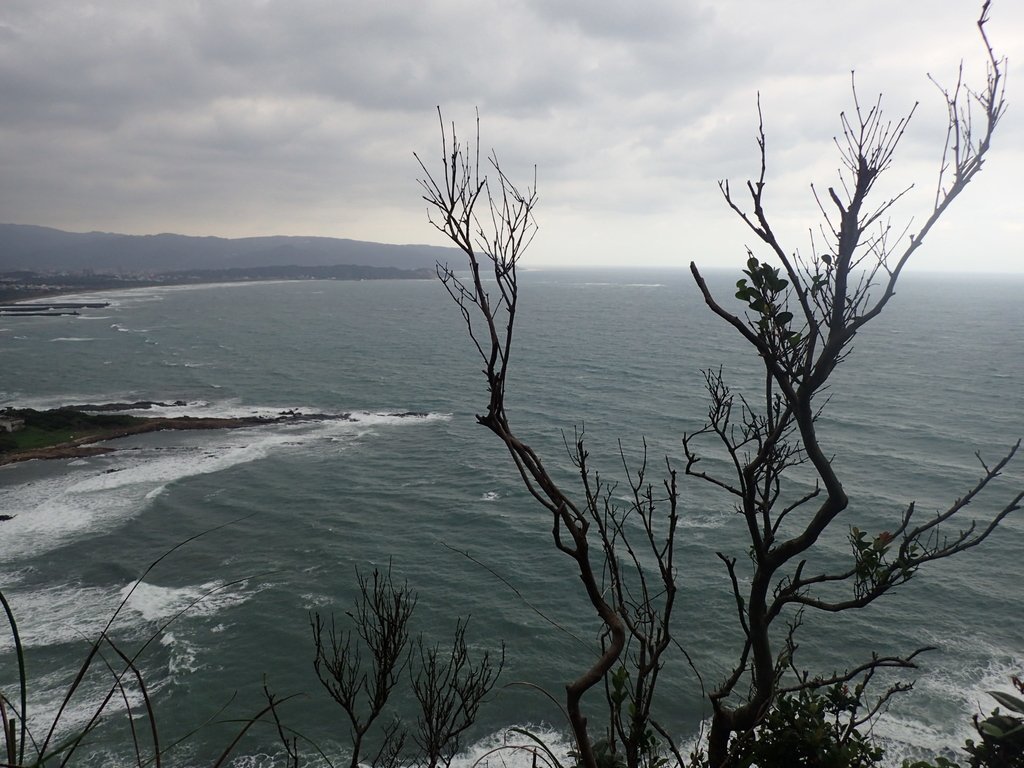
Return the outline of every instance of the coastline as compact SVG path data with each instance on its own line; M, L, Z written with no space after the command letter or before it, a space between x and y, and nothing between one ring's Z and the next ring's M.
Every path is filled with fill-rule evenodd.
M40 448L36 448L0 453L0 466L36 459L53 459L78 458L113 452L115 448L94 444L133 435L168 430L191 430L234 429L245 427L275 424L285 420L293 420L299 417L285 416L275 418L257 417L244 417L228 418L183 416L179 417L149 417L142 423L99 431L71 440Z
M278 416L251 416L229 417L161 416L145 417L144 421L126 426L99 429L76 438L33 449L0 453L0 467L36 459L74 459L112 453L118 450L108 445L97 445L96 443L148 432L161 432L165 430L218 429L240 429L244 427L258 427L276 424L316 421L351 421L350 414L304 414L286 411ZM90 408L98 410L113 410L99 406Z
M102 275L78 280L68 277L64 282L29 284L16 288L0 283L0 304L16 305L59 296L93 295L108 292L161 287L196 286L325 280L355 281L378 280L418 280L433 279L434 270L426 267L410 269L356 265L338 265L323 267L301 267L289 266L235 268L164 273L150 277L122 278L115 275Z
M184 282L180 283L158 282L144 283L108 288L88 288L76 287L56 288L43 294L35 294L8 300L0 300L0 304L31 306L43 299L62 299L76 301L102 300L107 301L105 297L112 293L118 293L156 288L206 288L222 286L232 286L297 282L297 280L277 279L266 279L262 280L212 280L208 282Z

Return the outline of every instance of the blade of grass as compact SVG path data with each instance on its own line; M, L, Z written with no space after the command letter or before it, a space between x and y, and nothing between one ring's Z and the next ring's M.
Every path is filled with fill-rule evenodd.
M6 596L0 590L0 604L3 608L10 628L15 647L16 656L18 664L19 686L19 715L21 727L20 738L18 742L18 763L24 763L24 752L26 740L27 720L27 679L24 652L16 620Z
M65 695L56 715L51 723L42 747L42 754L46 753L48 747L71 700L83 681L98 652L100 643L104 639L132 595L145 578L159 564L173 553L199 538L245 520L254 515L250 514L213 527L191 536L176 544L150 563L133 585L115 610L97 639L93 643L74 680ZM87 730L98 720L100 714L113 692L105 698L100 708L94 712ZM143 646L139 653L155 638L154 634ZM171 622L161 626L160 633ZM174 616L181 616L182 611Z

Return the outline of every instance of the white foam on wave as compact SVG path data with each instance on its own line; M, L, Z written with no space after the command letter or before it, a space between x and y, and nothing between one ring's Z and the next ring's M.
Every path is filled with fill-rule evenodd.
M182 401L182 406L169 402L164 405L155 405L145 408L126 408L122 412L147 416L173 418L187 416L202 418L242 418L257 417L271 419L289 412L305 415L319 413L318 409L307 407L292 407L253 405L245 404L238 398L212 402L202 399ZM154 397L148 402L166 402L166 398ZM197 367L201 364L184 364L188 367ZM182 365L168 362L164 365ZM140 399L131 397L132 401Z
M246 403L236 397L217 401L191 400L182 405L168 404L164 406L154 406L144 409L137 409L138 414L165 417L179 417L187 415L199 418L250 418L275 419L282 416L311 417L322 415L329 417L347 417L317 423L326 424L347 422L371 426L397 424L407 422L427 422L452 419L451 413L434 413L387 411L349 411L327 410L313 406L285 404L277 405L262 405ZM187 363L164 363L168 365L183 365L187 367L198 367L205 364ZM133 408L124 411L136 412Z
M213 581L202 584L168 587L142 582L110 587L70 585L66 584L25 590L17 588L7 590L6 594L18 619L22 642L25 647L43 647L67 644L86 644L98 638L123 602L124 606L112 625L112 630L118 637L136 640L145 638L165 624L181 616L196 617L213 616L249 599L253 593L244 582L227 586L220 582ZM0 652L11 650L14 646L9 636L0 635Z
M183 405L170 404L120 408L116 410L103 409L103 413L125 413L144 416L163 417L200 416L207 417L213 414L202 411L210 404L202 399L192 401L180 401ZM108 396L96 398L79 398L72 404L105 404L112 398ZM128 406L132 406L135 402L150 403L161 401L141 400L135 395L131 395L115 399L117 403L123 403ZM100 412L93 409L83 409L87 412L96 413Z
M105 302L116 310L122 307L136 304L162 300L162 297L157 294L158 289L145 287L141 288L128 288L117 290L106 290L62 295L62 300L75 301Z
M299 595L302 607L306 610L311 610L324 607L331 604L332 600L331 596L320 593L303 593Z
M899 714L899 706L897 702L892 712L883 713L872 730L873 740L885 749L885 765L895 768L907 760L933 759L939 755L955 759L966 739L976 735L969 724L969 717L961 724L956 724L956 731L951 733L949 728L955 724L929 724Z
M449 421L453 415L449 413L393 412L374 412L359 411L349 413L350 421L369 426L376 426L381 425L388 426L414 422L426 423L444 421Z
M348 443L353 440L378 434L377 428L419 423L427 423L451 420L451 414L429 413L384 413L354 412L349 414L347 419L322 422L320 436L334 443Z
M378 427L443 420L451 417L444 414L410 415L378 413L354 413L351 420L300 421L279 423L221 432L187 432L174 436L175 443L158 448L148 447L114 453L81 465L66 465L68 472L31 483L10 483L0 488L0 508L14 518L3 523L3 535L0 539L0 557L9 561L50 551L84 535L108 532L148 508L171 483L185 478L219 472L266 457L277 450L322 450L325 442L345 445L372 432Z
M915 682L912 697L919 694L931 699L954 704L958 714L951 718L945 717L935 722L910 715L898 698L891 709L881 715L875 725L874 734L886 750L888 765L899 766L904 759L933 758L937 753L952 758L963 758L962 748L967 738L978 739L970 718L975 715L985 716L998 705L988 692L994 689L1012 693L1011 676L1021 673L1019 652L992 644L977 636L936 640L957 660L957 664L945 664L921 674Z
M84 342L95 341L95 338L87 337L57 337L49 340L52 342Z
M27 647L42 647L64 643L82 644L83 648L101 632L118 604L118 592L98 587L84 587L68 585L57 585L23 592L19 589L7 590L14 614L18 617L22 643ZM8 637L0 637L0 650L8 650L12 647Z
M67 645L70 650L60 649L65 662L46 675L32 674L29 725L36 733L45 733L62 707L64 697L79 667L89 652L90 643L98 638L119 606L127 599L111 630L121 648L129 653L169 623L172 631L163 630L159 642L166 650L167 675L147 675L147 687L152 697L176 679L199 669L200 648L190 637L188 621L190 617L215 615L249 599L255 592L245 582L226 585L220 582L171 587L142 582L102 587L64 585L20 590L16 587L5 591L19 620L22 641L26 648ZM58 736L72 733L90 720L106 696L112 682L110 674L101 663L96 663L61 716ZM104 707L104 717L118 717L128 706L139 712L144 703L131 675L125 677L127 704L119 693ZM0 653L8 653L14 648L10 638L0 635Z
M121 453L111 454L104 470L76 467L66 475L27 485L0 488L0 506L15 517L4 523L4 537L0 541L0 555L8 558L29 556L53 549L83 534L108 531L145 509L166 485L186 477L212 473L262 458L277 446L289 440L288 431L247 429L235 432L220 445L204 447L202 438L183 437L186 444L160 450L150 449L131 454Z
M28 408L38 410L46 410L60 407L71 404L94 403L100 403L112 399L119 401L124 400L128 401L137 399L133 393L122 395L112 395L108 392L100 394L93 393L79 394L46 395L40 396L24 392L5 392L0 400L0 405L9 405L20 408Z
M554 765L541 749L527 737L507 729L480 740L453 758L451 768L550 768ZM569 754L570 746L565 736L547 727L523 726L543 740L563 766L571 766L574 762ZM236 755L230 762L231 768L276 768L289 762L287 754L260 752ZM323 754L317 749L304 748L300 741L299 749L302 765L322 763ZM185 764L198 767L203 764L199 759L191 758ZM362 768L370 768L366 762L360 764ZM413 763L408 768L423 768Z
M721 528L730 522L731 515L727 513L723 513L715 515L684 514L680 516L679 524L684 528L697 529L716 529Z
M132 305L157 301L163 301L166 294L194 291L199 291L243 288L266 283L281 283L290 281L248 281L246 282L212 283L154 286L124 289L101 293L103 300L118 308Z
M151 329L140 329L128 328L123 326L119 323L115 322L109 326L119 332L130 333L135 333L139 334L151 332Z
M34 676L31 682L28 718L29 730L38 738L43 738L60 711L60 718L55 733L56 743L61 743L73 735L77 735L93 718L109 692L113 681L109 672L84 678L72 699L65 705L65 696L73 681L76 669L69 669L42 676ZM130 674L123 677L125 701L120 692L110 698L103 707L101 718L105 719L120 717L129 706L136 714L144 709L144 698ZM154 695L166 685L166 681L147 681L147 689L150 696ZM84 661L85 650L77 661ZM101 763L113 766L117 763Z
M222 582L212 581L203 584L180 587L168 587L142 582L128 585L121 589L119 597L126 601L125 608L129 613L137 614L142 620L150 622L163 622L183 613L193 616L212 616L246 600L252 594L245 591L242 584L226 588Z
M170 655L168 663L168 671L171 677L175 678L196 672L199 668L198 658L199 652L197 646L193 643L182 639L172 632L166 632L161 639L161 644L170 650Z
M663 288L666 286L661 283L625 283L613 282L589 281L575 284L576 286L586 288L612 288L616 289L623 288Z
M543 742L563 765L571 765L573 761L569 754L572 747L567 734L553 729L549 726L537 726L528 724L507 729L492 734L469 746L452 760L452 768L546 768L551 765L550 760L534 740L512 728L528 732Z
M282 749L275 753L262 752L235 756L231 760L229 764L232 768L280 768L280 766L290 764L291 760L290 756ZM318 751L310 750L308 754L300 746L299 751L301 765L314 765L323 763L322 756ZM205 764L199 757L192 757L187 764L187 768L199 768Z
M186 361L181 362L165 360L160 363L166 367L174 367L195 368L206 367L210 365L209 363L198 363Z

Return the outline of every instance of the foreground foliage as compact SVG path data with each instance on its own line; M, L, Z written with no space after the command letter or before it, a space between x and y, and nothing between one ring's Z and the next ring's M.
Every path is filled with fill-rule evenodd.
M349 768L356 768L369 757L363 752L367 737L378 723L375 753L369 764L389 768L404 765L447 768L463 744L463 734L474 722L481 705L496 683L504 664L504 647L497 661L486 651L476 661L470 657L465 622L457 621L451 646L431 645L421 634L412 638L410 624L418 597L405 583L395 583L389 568L385 573L375 569L370 577L357 573L360 597L354 609L347 612L351 627L339 630L333 616L328 621L316 612L311 618L315 652L314 668L324 689L342 710L348 723L351 748ZM405 676L419 708L414 725L409 727L389 706L392 693Z
M851 690L846 685L838 684L819 691L803 690L779 697L757 729L741 735L731 746L733 764L739 768L754 766L818 766L822 768L866 768L880 764L885 752L858 729L856 716L861 706L862 687Z
M990 695L1007 711L1002 713L998 708L985 719L974 718L974 724L981 741L967 741L966 750L970 756L970 768L1024 768L1024 700L1015 696L1001 692L991 691ZM1017 691L1024 695L1024 684L1019 677L1014 677L1012 681Z

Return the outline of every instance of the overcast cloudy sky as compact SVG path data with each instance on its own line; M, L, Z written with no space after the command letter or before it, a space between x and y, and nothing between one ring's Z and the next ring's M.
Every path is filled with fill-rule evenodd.
M716 190L718 178L741 182L756 171L756 94L760 90L769 144L769 204L791 249L804 248L817 216L808 186L834 184L838 112L850 105L850 70L865 101L885 92L884 106L894 118L921 102L884 190L918 182L895 216L923 218L931 201L945 127L944 104L926 74L951 84L961 59L971 82L984 81L983 52L973 25L980 4L964 0L857 0L418 0L2 0L0 15L0 221L46 225L71 230L235 236L278 234L335 236L389 242L442 242L426 223L412 153L439 158L436 105L468 134L479 107L485 146L494 146L510 175L532 180L532 164L538 165L541 229L527 264L737 265L751 237L730 216ZM935 231L915 268L1024 271L1024 95L1010 71L1010 108L985 170ZM989 36L1013 66L1024 59L1024 1L994 0Z

